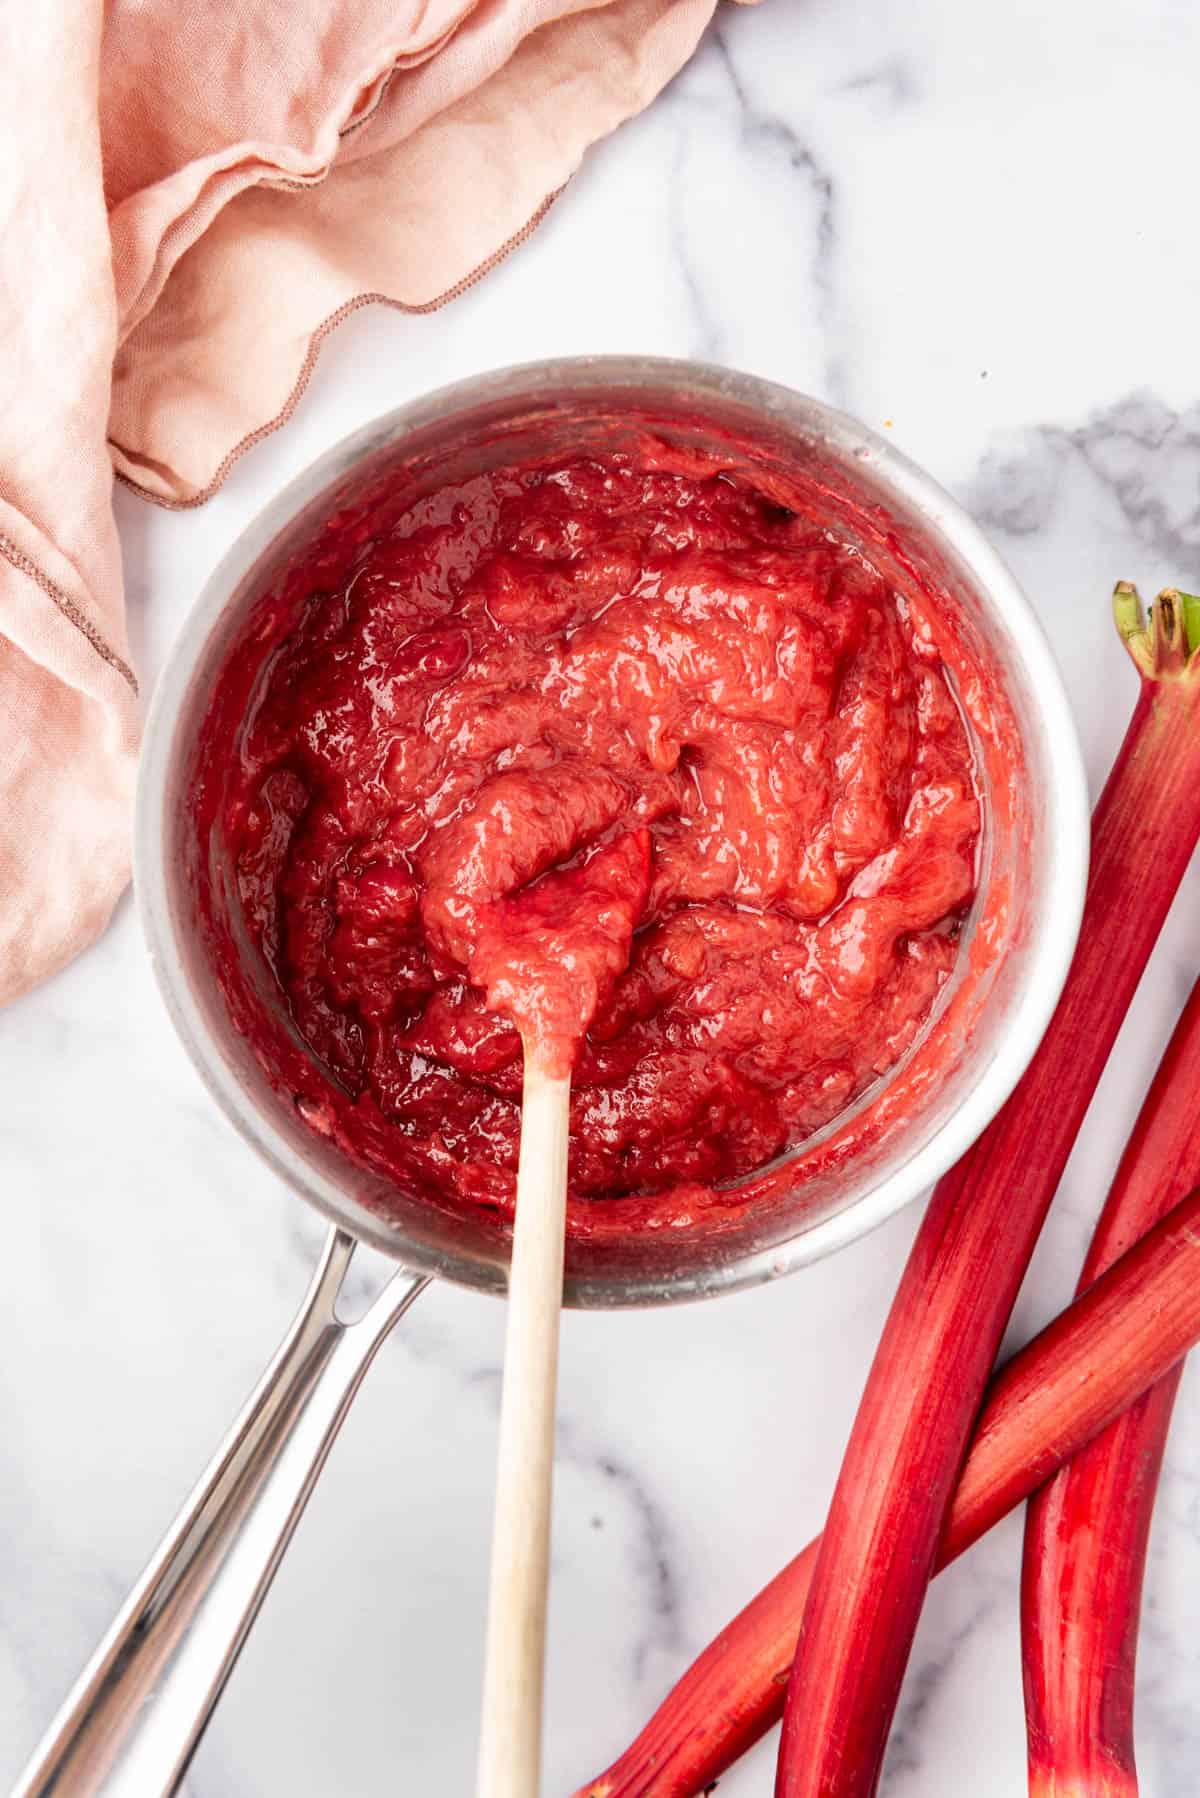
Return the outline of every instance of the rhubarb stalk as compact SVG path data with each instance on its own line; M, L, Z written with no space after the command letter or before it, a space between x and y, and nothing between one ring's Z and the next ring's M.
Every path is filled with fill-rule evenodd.
M1035 1497L1027 1517L1022 1586L1022 1643L1031 1794L1036 1798L1096 1798L1137 1793L1133 1735L1134 1670L1145 1559L1157 1484L1181 1368L1176 1368L1128 1410ZM1081 1293L1187 1192L1200 1183L1200 1126L1195 1105L1200 1083L1200 983L1194 988L1135 1126L1084 1262L1079 1288Z
M695 1784L654 1782L655 1798L698 1790L754 1738L777 1711L779 1668L788 1666L800 1595L809 1592L790 1682L779 1778L779 1792L832 1798L874 1790L904 1668L947 1511L991 1365L1048 1207L1097 1081L1200 832L1200 664L1186 635L1184 595L1160 594L1145 624L1135 590L1122 582L1113 598L1117 624L1142 678L1134 713L1094 816L1092 862L1079 949L1044 1041L1011 1099L971 1152L938 1185L907 1264L858 1414L820 1550L808 1550L752 1606L767 1632L761 1639L737 1630L707 1653L729 1656L750 1642L748 1667L728 1665L750 1733L736 1718L691 1716L696 1749L682 1758L699 1766L701 1739L726 1735ZM595 1793L649 1791L649 1786L600 1784ZM787 1650L780 1664L770 1627L782 1630Z
M1174 1367L1200 1336L1200 1191L1184 1200L993 1377L935 1556L935 1572L966 1550ZM819 1537L775 1577L702 1653L679 1681L633 1744L607 1772L580 1788L574 1798L690 1798L706 1789L780 1717L799 1618L820 1547Z
M1189 654L1183 595L1161 593L1146 625L1134 588L1122 582L1113 600L1119 629L1142 678L1135 712L1093 819L1092 864L1079 945L1057 1010L1035 1057L1014 1095L970 1153L939 1184L917 1235L871 1369L834 1494L802 1622L788 1690L776 1785L777 1798L865 1798L874 1791L943 1522L991 1367L1048 1208L1106 1060L1200 832L1200 659Z

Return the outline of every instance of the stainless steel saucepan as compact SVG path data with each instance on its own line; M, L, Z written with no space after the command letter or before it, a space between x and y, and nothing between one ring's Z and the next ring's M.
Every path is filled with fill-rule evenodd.
M591 358L538 364L473 379L391 412L332 449L286 489L240 537L206 587L159 682L147 729L136 824L136 884L150 953L174 1024L216 1101L252 1146L332 1226L319 1266L297 1318L253 1395L59 1714L17 1789L22 1798L104 1793L143 1798L175 1790L220 1694L352 1397L383 1338L433 1275L502 1293L508 1240L499 1222L438 1211L353 1164L306 1125L240 1036L210 959L211 909L225 907L231 940L239 940L232 897L221 888L219 844L199 843L188 793L200 727L219 667L258 598L325 517L366 483L385 478L432 485L545 445L584 448L644 429L727 454L791 484L812 511L904 583L935 590L985 679L959 687L974 741L987 815L980 889L956 974L910 1058L824 1135L819 1167L808 1143L774 1167L754 1203L699 1213L690 1228L661 1231L614 1227L569 1239L565 1303L616 1308L712 1296L795 1270L869 1230L926 1189L980 1134L1028 1063L1060 991L1078 930L1089 840L1085 786L1073 722L1045 638L1014 580L964 512L924 474L856 422L796 393L723 370L667 360ZM338 1318L338 1291L358 1238L387 1251L401 1266L360 1321ZM1015 772L994 720L1008 716L1022 749ZM246 987L272 1002L260 969L245 967ZM202 928L198 888L207 880L209 910Z

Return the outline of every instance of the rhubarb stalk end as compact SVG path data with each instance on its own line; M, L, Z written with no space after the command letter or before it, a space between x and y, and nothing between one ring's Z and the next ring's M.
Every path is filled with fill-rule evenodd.
M1175 588L1163 589L1152 603L1147 617L1137 588L1132 582L1119 581L1113 591L1113 616L1121 639L1143 678L1151 681L1169 674L1180 674L1191 665L1200 643L1200 598Z

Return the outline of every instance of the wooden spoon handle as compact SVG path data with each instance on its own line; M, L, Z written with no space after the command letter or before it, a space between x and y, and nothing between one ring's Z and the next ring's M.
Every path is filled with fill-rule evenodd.
M570 1081L541 1073L526 1053L522 1121L506 1335L477 1791L479 1798L537 1798L540 1779L543 1686L559 1328L563 1276Z

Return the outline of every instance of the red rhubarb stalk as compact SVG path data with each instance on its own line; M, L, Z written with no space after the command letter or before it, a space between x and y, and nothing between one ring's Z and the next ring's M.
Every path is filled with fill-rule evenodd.
M1200 1337L1200 1191L1187 1198L1011 1360L992 1380L937 1550L935 1571L958 1557L1167 1373ZM702 1653L664 1701L633 1744L608 1771L581 1788L574 1798L690 1798L706 1789L780 1717L800 1617L820 1545L819 1537L775 1577Z
M1181 1369L1177 1368L1127 1411L1036 1496L1027 1516L1022 1587L1022 1641L1031 1795L1040 1798L1100 1798L1107 1794L1137 1794L1133 1733L1134 1673L1145 1558L1158 1479ZM1180 1199L1200 1183L1200 1123L1195 1102L1200 1086L1200 983L1196 984L1134 1128L1085 1259L1078 1289L1082 1292Z
M1106 1059L1200 832L1200 665L1189 653L1184 614L1196 604L1171 591L1159 596L1145 625L1135 591L1123 582L1113 598L1117 624L1142 677L1134 714L1093 818L1092 863L1079 949L1044 1041L1015 1093L976 1146L939 1184L917 1237L875 1360L814 1565L791 1676L780 1768L779 1791L831 1798L873 1790L944 1519L990 1368L1044 1217ZM784 1600L775 1618L787 1636L796 1626L796 1584L786 1571L768 1592ZM654 1786L655 1798L703 1787L699 1785Z
M992 1364L1047 1211L1105 1062L1200 833L1200 661L1188 653L1183 595L1160 594L1147 627L1134 589L1122 583L1114 597L1118 626L1142 677L1136 710L1093 819L1092 864L1080 941L1060 1002L1037 1054L1012 1098L969 1154L939 1183L910 1254L859 1407L827 1519L790 1676L776 1783L777 1798L865 1798L874 1791L944 1519Z

